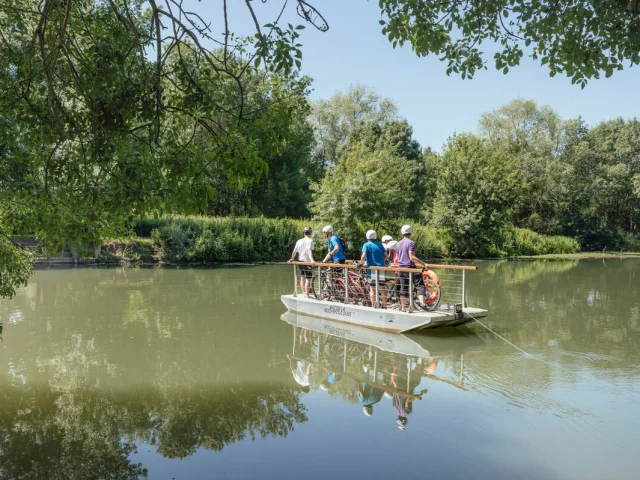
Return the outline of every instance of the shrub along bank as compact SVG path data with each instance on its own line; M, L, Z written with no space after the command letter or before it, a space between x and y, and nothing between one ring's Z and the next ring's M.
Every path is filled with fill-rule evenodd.
M294 244L301 235L302 228L309 224L314 230L313 238L316 243L316 259L320 260L325 253L326 243L321 233L322 223L305 220L284 219L212 217L168 215L156 219L152 218L139 220L135 226L136 235L151 242L153 253L149 252L149 257L168 263L184 263L282 261L289 258ZM495 256L535 255L575 253L579 251L579 244L571 238L558 236L544 236L529 230L516 228L505 231L486 251ZM456 249L448 232L413 223L413 239L416 243L419 256L426 258L447 258ZM362 226L363 231L346 238L349 245L348 258L359 258L366 228ZM398 238L400 223L396 227L378 233L379 238L386 232ZM336 225L336 234L340 233Z

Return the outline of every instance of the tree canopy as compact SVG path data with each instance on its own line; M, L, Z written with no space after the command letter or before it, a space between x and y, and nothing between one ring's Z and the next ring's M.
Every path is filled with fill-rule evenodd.
M493 57L494 67L506 73L526 55L548 68L551 76L562 73L584 88L590 78L611 77L614 71L622 70L626 61L630 66L640 64L640 3L636 0L567 0L562 2L546 0L496 0L492 1L474 0L463 2L452 0L429 2L421 0L378 0L382 13L382 31L395 46L410 43L415 53L420 56L432 54L447 62L447 74L455 73L469 79L480 69L487 68L489 53L481 50L482 44L498 45Z
M397 106L391 99L383 98L370 87L358 84L350 86L345 93L337 92L328 99L322 99L312 103L312 111L310 119L316 135L316 148L314 154L322 163L330 167L334 166L346 151L351 132L362 123L379 124L397 118L398 114Z

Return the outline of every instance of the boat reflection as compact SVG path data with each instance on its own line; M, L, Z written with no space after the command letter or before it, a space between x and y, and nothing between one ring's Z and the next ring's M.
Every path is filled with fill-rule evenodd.
M464 353L469 350L484 347L484 342L469 330L457 329L455 333L433 336L416 335L408 336L401 334L384 332L286 312L281 318L293 326L293 341L292 352L288 357L292 375L305 392L317 388L328 392L333 396L340 396L349 403L360 404L365 415L372 416L383 396L389 398L396 413L398 427L403 430L413 409L413 402L421 399L427 392L423 380L427 379L443 382L465 391L464 382ZM456 381L437 377L438 364L445 357L450 357L459 363L459 377Z

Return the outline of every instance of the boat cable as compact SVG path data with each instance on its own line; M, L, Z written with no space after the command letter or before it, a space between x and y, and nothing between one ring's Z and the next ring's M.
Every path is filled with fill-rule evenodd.
M556 363L548 361L539 357L533 355L527 352L504 337L493 330L471 314L467 312L464 312L476 322L486 329L488 331L508 344L521 353L530 358L571 373L590 381L592 383L595 379L579 372L574 369L571 369ZM613 387L621 390L625 393L630 393L636 396L640 397L640 393L630 390L623 390L619 385L613 385Z

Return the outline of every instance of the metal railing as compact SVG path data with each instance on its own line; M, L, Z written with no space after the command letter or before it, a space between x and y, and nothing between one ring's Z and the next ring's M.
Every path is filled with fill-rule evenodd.
M299 266L311 267L312 271L310 292L318 299L348 304L360 304L378 309L381 305L381 287L391 284L391 288L395 288L394 296L398 296L398 273L409 273L408 278L409 283L408 294L408 312L414 310L414 274L423 272L423 268L387 267L363 266L352 262L343 264L325 263L317 263L293 261L294 271L294 297L298 296ZM438 278L437 286L438 294L436 309L458 309L466 307L466 271L477 271L477 266L429 264L428 269L432 271L445 270L437 274ZM393 277L388 276L384 281L380 281L380 272L394 272ZM364 274L361 270L368 270L375 280L371 285L368 280L369 276ZM369 285L374 288L375 293L373 303L369 298ZM386 304L381 306L386 309Z

